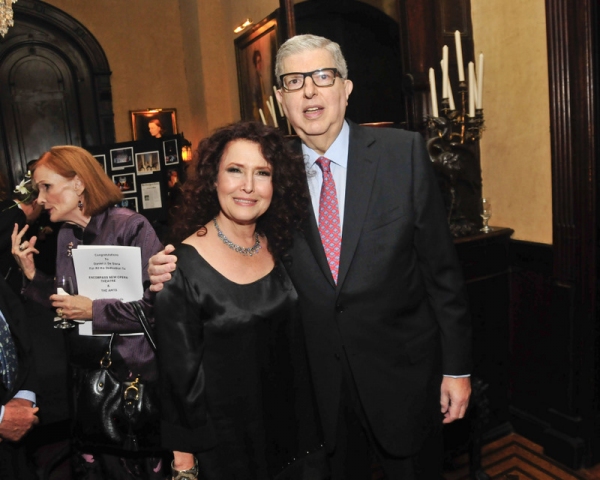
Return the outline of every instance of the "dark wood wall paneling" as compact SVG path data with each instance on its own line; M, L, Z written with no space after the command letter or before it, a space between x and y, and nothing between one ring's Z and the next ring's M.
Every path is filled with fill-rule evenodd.
M404 103L402 84L402 66L398 23L378 9L360 1L334 0L311 0L296 4L294 10L296 34L312 34L326 37L338 43L343 51L348 67L349 77L354 85L347 109L347 117L358 123L391 122L398 125L404 125Z
M476 407L470 409L467 421L455 422L444 427L444 436L447 462L464 452L469 444L469 438L476 428L480 430L485 442L503 436L512 431L510 421L508 396L509 392L509 302L510 294L509 241L513 229L495 227L491 233L481 234L455 239L455 243L463 271L473 324L473 358L474 368L472 374L474 389L472 405ZM476 382L481 382L481 387L475 387Z
M509 397L514 428L543 445L547 454L572 467L589 466L600 461L598 382L600 371L596 302L597 294L597 240L598 210L596 206L598 174L596 168L598 103L597 99L598 23L598 3L594 1L546 0L551 127L553 219L553 246L511 241L510 333L509 342L511 361ZM412 129L423 131L423 121L429 111L428 69L433 66L438 74L442 44L454 45L452 35L455 29L462 30L465 63L474 58L469 1L431 0L399 0L401 24L401 40L407 89L407 118ZM455 65L451 54L451 79L455 82Z
M460 30L463 49L463 61L465 68L474 58L474 51L469 0L399 0L400 16L400 30L403 65L405 94L406 98L406 116L409 128L425 134L425 120L431 109L429 79L429 68L434 68L436 75L436 83L440 94L442 82L440 62L442 58L442 47L447 44L450 52L449 59L449 74L455 100L458 106L459 98L454 32Z
M546 0L546 9L551 131L553 215L553 247L522 242L512 242L511 313L511 354L512 360L510 400L513 424L517 431L542 445L546 454L574 468L593 465L600 461L600 445L598 437L598 391L599 355L596 301L597 295L597 191L598 173L596 168L598 103L596 97L598 84L597 63L597 2L590 0L571 2L567 0Z

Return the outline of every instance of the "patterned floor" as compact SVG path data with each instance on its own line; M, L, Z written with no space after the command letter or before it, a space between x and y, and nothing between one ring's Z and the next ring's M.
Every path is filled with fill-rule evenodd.
M575 472L552 460L543 455L543 448L516 434L512 434L485 446L483 450L482 466L491 480L590 480L598 478L590 471ZM470 480L468 473L467 459L463 458L462 467L452 472L445 472L445 480ZM458 465L462 465L459 460Z

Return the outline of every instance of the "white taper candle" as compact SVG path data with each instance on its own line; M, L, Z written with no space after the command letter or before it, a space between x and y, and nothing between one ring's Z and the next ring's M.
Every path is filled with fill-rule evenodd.
M455 40L457 60L458 74L459 78L459 82L463 82L465 79L463 61L461 35L459 30L455 30Z
M480 53L477 65L477 96L476 109L482 109L482 102L483 80L483 72L484 58L483 53Z
M429 79L431 96L432 110L432 117L439 117L438 111L437 94L436 90L435 73L433 68L429 68Z

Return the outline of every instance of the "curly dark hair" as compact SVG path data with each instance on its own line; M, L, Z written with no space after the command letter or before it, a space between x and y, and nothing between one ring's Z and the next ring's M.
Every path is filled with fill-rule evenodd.
M292 246L292 231L299 229L308 212L309 195L305 179L305 168L302 154L295 151L278 129L255 122L238 122L218 129L209 137L204 139L199 143L194 160L188 171L189 176L183 186L182 198L175 213L176 220L172 232L172 238L182 239L201 229L220 212L220 206L215 185L221 159L227 146L233 141L244 140L258 144L262 154L272 169L273 196L269 208L257 221L256 229L258 233L267 237L269 252L277 259L281 259L283 254Z

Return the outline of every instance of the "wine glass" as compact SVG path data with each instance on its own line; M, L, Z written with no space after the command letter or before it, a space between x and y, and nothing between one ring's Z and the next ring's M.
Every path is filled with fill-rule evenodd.
M72 295L74 292L73 282L71 276L63 276L57 276L55 280L56 289L56 293L60 295ZM75 323L61 316L58 316L54 318L55 321L54 328L64 329L68 329L76 327Z
M491 199L485 197L481 199L480 210L480 215L483 220L483 227L479 230L487 234L493 230L488 224L489 220L492 215L492 206Z

